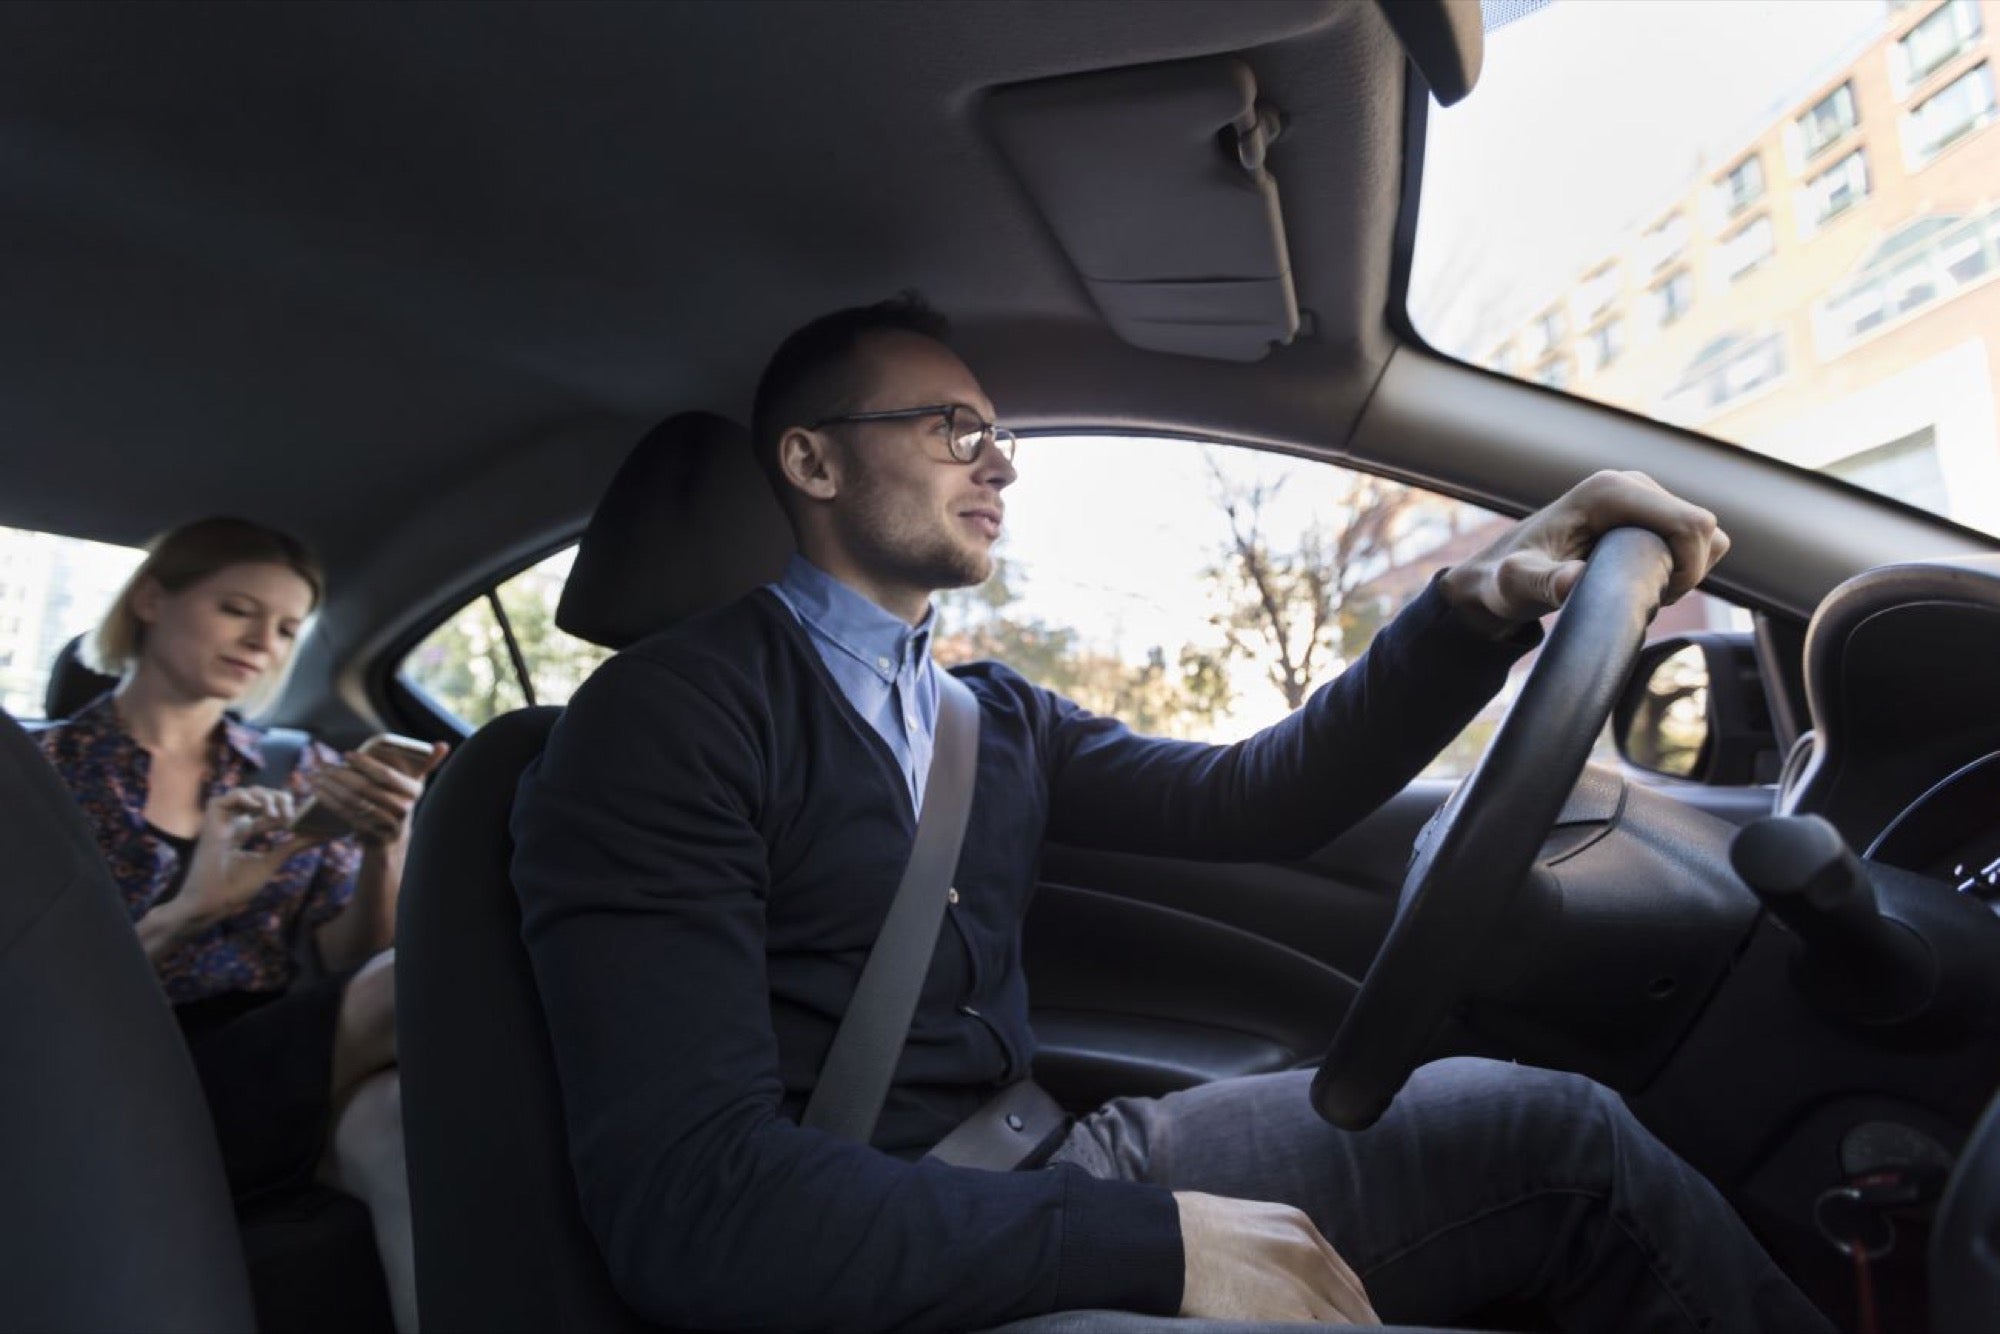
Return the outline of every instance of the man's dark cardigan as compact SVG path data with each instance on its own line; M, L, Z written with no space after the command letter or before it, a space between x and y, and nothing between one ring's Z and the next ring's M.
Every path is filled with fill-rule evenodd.
M636 645L604 665L575 696L519 791L512 824L525 935L553 1037L582 1207L625 1299L647 1318L681 1329L968 1330L1053 1309L1104 1308L1174 1314L1181 1298L1183 1259L1175 1200L1161 1187L1095 1179L1072 1167L999 1174L914 1161L1000 1085L1028 1074L1034 1050L1019 942L1043 841L1196 860L1288 859L1308 855L1402 787L1495 693L1525 642L1492 643L1459 624L1432 586L1380 634L1366 655L1288 718L1239 744L1220 747L1139 737L991 663L956 669L983 709L976 792L950 910L873 1147L841 1142L795 1123L898 883L915 831L907 786L885 744L846 702L790 611L766 591Z

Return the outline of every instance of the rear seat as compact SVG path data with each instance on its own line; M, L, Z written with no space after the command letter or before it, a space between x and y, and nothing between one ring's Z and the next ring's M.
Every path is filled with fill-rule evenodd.
M368 1208L353 1196L318 1183L297 1191L238 1207L237 1220L257 1326L265 1334L388 1334L394 1326ZM45 721L22 724L29 731L41 730L67 718L117 684L117 678L95 672L80 661L81 635L66 642L55 658L44 696Z

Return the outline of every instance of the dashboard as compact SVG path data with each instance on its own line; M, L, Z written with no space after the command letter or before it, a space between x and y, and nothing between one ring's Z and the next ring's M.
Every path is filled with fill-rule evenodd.
M2000 752L1981 757L1948 776L1900 813L1867 850L1868 859L1946 881L1960 891L1990 902L2000 897Z
M2000 669L2000 555L1908 563L1872 569L1834 589L1816 611L1805 641L1805 673L1812 728L1795 763L1788 763L1777 805L1781 813L1822 815L1872 861L1943 880L1985 901L2000 901Z

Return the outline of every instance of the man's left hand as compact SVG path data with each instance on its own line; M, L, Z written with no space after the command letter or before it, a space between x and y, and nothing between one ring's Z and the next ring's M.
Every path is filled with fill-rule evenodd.
M1492 545L1446 572L1440 587L1445 598L1469 624L1495 638L1561 607L1583 572L1586 558L1598 538L1611 529L1628 526L1650 529L1667 541L1674 567L1663 594L1663 603L1674 603L1701 582L1729 550L1730 540L1711 512L1672 495L1643 473L1602 471L1584 480L1556 501L1522 520Z

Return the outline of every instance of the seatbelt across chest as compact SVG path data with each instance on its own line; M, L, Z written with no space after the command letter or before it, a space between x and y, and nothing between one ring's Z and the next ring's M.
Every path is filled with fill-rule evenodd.
M980 710L970 688L940 669L937 735L909 861L801 1119L801 1125L867 1144L878 1122L935 949L966 829L976 775Z

